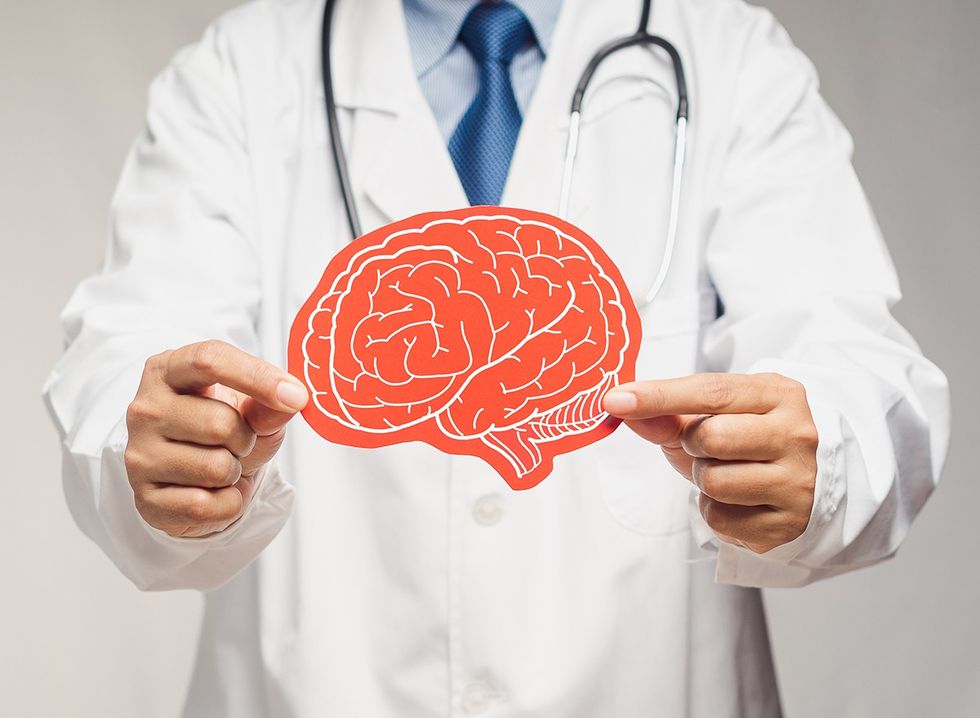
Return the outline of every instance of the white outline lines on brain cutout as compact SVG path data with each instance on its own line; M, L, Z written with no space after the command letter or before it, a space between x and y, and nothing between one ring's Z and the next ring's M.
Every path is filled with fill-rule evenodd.
M632 380L640 332L637 312L614 264L587 235L556 218L528 211L484 207L423 215L387 226L356 240L332 259L317 288L298 315L290 338L290 370L308 385L313 399L303 414L318 433L336 443L373 448L408 441L424 441L448 453L478 456L492 465L513 488L530 488L550 473L554 456L589 444L614 430L615 424L600 406L603 395L616 384Z

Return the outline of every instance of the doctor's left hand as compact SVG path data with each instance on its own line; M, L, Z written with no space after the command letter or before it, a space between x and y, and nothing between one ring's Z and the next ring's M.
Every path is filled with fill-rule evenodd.
M701 515L721 540L762 553L800 537L808 524L814 498L818 436L802 384L777 374L700 374L676 379L632 382L611 390L604 398L604 410L622 419L636 434L660 446L671 465L699 488Z

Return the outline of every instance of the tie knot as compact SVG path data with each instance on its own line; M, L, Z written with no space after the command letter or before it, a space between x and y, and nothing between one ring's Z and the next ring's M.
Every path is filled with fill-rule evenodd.
M533 35L533 31L528 20L521 10L506 1L492 2L485 1L477 5L471 10L463 24L460 34L460 40L478 63L495 62L508 66L518 51Z

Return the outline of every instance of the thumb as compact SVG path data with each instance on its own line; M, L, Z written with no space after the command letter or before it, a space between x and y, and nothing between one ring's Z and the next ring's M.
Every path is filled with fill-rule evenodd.
M286 433L286 428L282 427L272 435L258 437L252 450L248 455L241 458L242 472L242 477L251 477L274 457L283 443Z
M699 417L683 415L668 415L642 419L623 421L627 426L641 437L660 446L667 460L676 471L689 480L692 478L692 469L694 458L684 451L681 441L684 432L688 425Z
M250 453L241 459L243 476L250 476L274 457L284 441L287 423L294 417L296 413L281 412L270 408L249 397L244 397L239 407L240 412L257 436L255 445Z
M623 421L627 426L641 437L651 442L666 448L680 447L682 434L687 424L687 417L676 415L667 415L648 418Z

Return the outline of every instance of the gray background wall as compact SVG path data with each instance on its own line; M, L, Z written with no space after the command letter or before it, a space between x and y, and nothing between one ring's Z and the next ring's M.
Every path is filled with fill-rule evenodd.
M29 0L0 0L0 324L3 328L0 448L4 469L0 521L0 714L14 716L166 717L176 715L190 671L201 601L192 593L140 595L73 526L61 495L55 438L38 398L39 387L61 348L55 318L76 281L97 268L103 251L105 211L126 147L140 127L147 83L179 45L195 39L207 21L234 0ZM980 396L975 355L980 348L976 274L980 266L980 83L979 4L973 0L767 0L821 71L825 94L856 136L856 163L892 248L907 298L897 313L953 381L957 424L946 478L900 555L888 564L798 591L768 593L776 656L789 717L980 715L980 569L977 558L980 491L972 453L980 436L976 403Z

